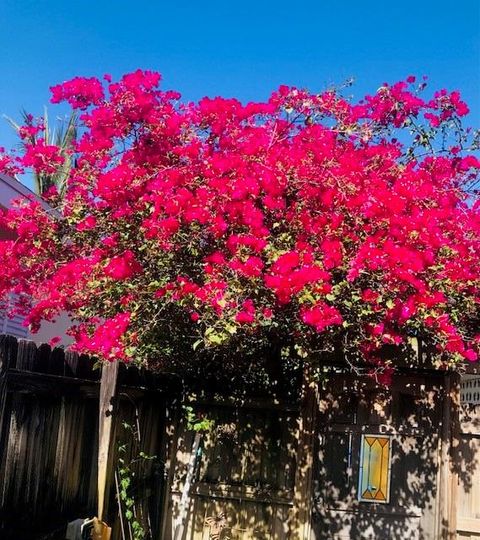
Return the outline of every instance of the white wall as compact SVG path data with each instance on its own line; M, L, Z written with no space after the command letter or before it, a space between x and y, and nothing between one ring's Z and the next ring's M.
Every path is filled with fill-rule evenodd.
M71 325L71 321L66 314L60 316L55 323L44 322L37 334L31 334L27 328L23 327L21 317L18 316L13 319L6 319L0 315L0 333L7 333L16 337L30 339L38 343L42 343L49 342L52 338L57 336L61 338L61 344L67 345L73 341L66 334L66 329ZM17 180L4 174L0 174L0 206L7 208L11 205L11 201L23 197L30 198L32 197L39 201L45 209L49 208L48 204Z

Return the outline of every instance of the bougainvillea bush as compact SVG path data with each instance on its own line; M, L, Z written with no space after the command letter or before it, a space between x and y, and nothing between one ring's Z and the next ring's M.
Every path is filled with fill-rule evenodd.
M19 308L32 329L66 311L75 323L70 330L77 350L108 360L135 361L165 366L214 358L233 361L276 352L278 359L299 357L321 359L323 353L340 349L347 359L360 358L373 366L381 365L384 347L407 348L415 336L435 350L442 362L475 361L480 351L479 301L480 209L475 189L480 162L475 155L475 133L463 128L460 120L469 112L459 93L442 90L426 97L426 84L411 77L394 85L385 84L359 102L345 99L332 89L319 94L282 86L264 102L243 104L236 99L204 98L194 103L182 102L177 92L160 90L158 73L138 70L114 81L78 77L52 88L52 103L66 102L80 113L74 163L63 199L53 189L46 195L52 210L45 210L40 203L22 201L2 215L3 223L18 234L17 239L0 243L0 292L5 296L13 291L20 296ZM55 173L64 161L57 147L43 143L41 121L32 120L19 132L26 142L22 154L2 153L0 160L4 173Z

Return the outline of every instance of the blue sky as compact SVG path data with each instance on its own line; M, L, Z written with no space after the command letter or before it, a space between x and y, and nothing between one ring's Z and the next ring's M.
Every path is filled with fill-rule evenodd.
M0 35L1 57L0 113L15 117L23 107L38 115L49 98L48 86L78 75L100 75L110 72L114 77L139 67L158 70L163 74L165 87L178 89L188 100L207 95L235 96L245 100L265 98L278 84L292 84L318 91L333 83L339 84L352 76L357 81L352 91L356 96L375 91L383 81L393 82L410 74L428 75L432 88L444 87L460 90L472 109L471 123L480 126L480 0L444 1L405 0L396 2L368 0L298 2L266 1L218 2L211 0L196 2L124 1L2 0L0 4ZM10 127L0 119L0 145L10 146L15 141Z

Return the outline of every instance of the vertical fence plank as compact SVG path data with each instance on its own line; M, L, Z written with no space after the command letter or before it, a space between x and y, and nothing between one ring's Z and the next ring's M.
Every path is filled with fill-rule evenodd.
M298 421L297 440L298 444L292 517L291 524L291 540L307 540L310 534L311 520L312 488L314 440L318 404L316 383L313 383L309 368L305 366L302 388L302 403Z
M3 485L5 471L4 456L6 456L6 449L8 438L10 422L11 406L10 400L7 391L7 373L9 368L15 365L18 348L18 344L16 339L10 336L0 335L0 486ZM0 499L0 508L3 508L3 495Z

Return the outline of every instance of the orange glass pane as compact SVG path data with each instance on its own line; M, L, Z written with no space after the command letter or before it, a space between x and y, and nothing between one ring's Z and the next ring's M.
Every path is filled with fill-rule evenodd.
M390 467L391 455L391 440L389 436L375 435L363 435L361 443L361 454L359 476L359 500L367 502L372 502L387 503L389 499Z

